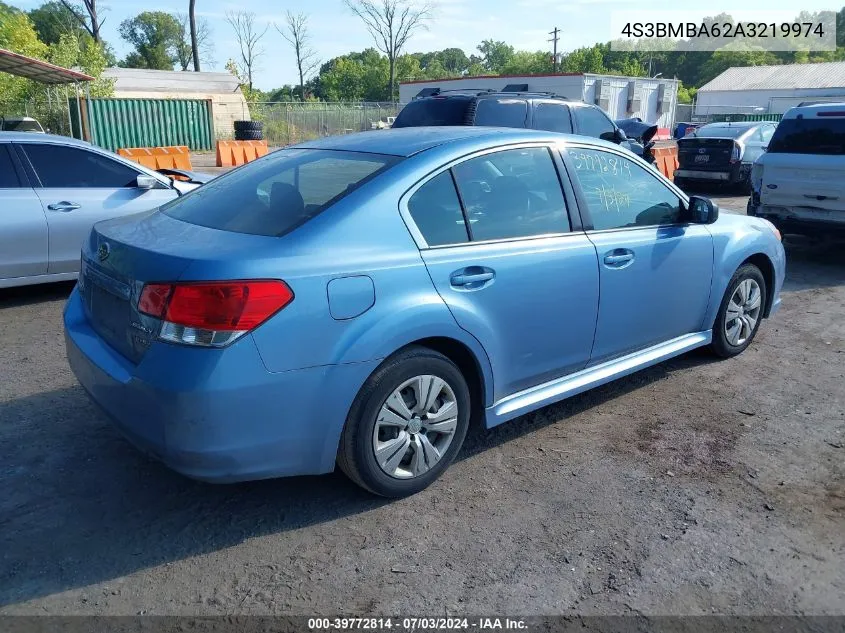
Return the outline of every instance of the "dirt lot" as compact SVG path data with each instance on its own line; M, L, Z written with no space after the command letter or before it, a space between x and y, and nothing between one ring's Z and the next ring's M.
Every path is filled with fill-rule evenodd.
M532 614L761 614L772 613L845 614L845 249L842 244L821 248L798 242L788 246L788 276L782 312L763 326L752 348L734 360L718 362L703 352L688 355L487 432L473 432L459 460L435 486L413 498L391 503L369 497L339 475L217 486L191 482L140 455L120 438L73 380L65 359L59 315L70 285L0 292L0 614L378 614L421 615L505 613ZM722 204L742 210L745 199L731 199Z

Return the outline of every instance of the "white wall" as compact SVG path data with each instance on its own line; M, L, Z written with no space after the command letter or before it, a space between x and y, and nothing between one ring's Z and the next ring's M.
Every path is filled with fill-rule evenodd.
M759 113L771 113L780 114L804 101L817 99L826 100L840 96L845 100L845 88L764 90L726 91L699 91L696 96L695 115L730 113L754 113L756 108L764 108Z
M462 79L440 80L400 84L400 103L406 103L412 100L422 89L439 87L443 90L468 89L487 89L500 90L509 84L528 84L528 91L541 92L552 92L573 100L579 100L595 104L595 85L597 79L601 79L605 86L610 86L610 100L608 113L613 119L636 117L663 127L671 127L674 119L674 112L677 95L677 80L672 80L635 78L594 75L547 75L545 76L499 77L475 77ZM641 107L633 113L626 113L629 81L636 81L641 90ZM657 113L658 87L661 83L666 85L665 100L662 113Z
M677 99L677 80L652 79L595 75L586 75L584 93L581 99L589 103L596 103L596 80L601 80L603 86L610 86L610 99L609 106L607 111L611 118L616 119L638 117L650 123L655 123L660 127L669 128L673 127L675 106ZM640 90L640 107L631 113L627 112L628 96L628 86L631 81L635 81ZM662 110L658 114L658 91L661 84L666 85Z

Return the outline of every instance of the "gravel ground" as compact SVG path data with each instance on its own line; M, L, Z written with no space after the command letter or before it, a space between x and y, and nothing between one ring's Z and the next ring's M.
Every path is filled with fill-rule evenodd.
M70 285L2 291L0 304L0 614L377 614L422 615L504 613L535 614L845 614L845 251L842 244L822 247L796 241L788 245L788 276L781 313L764 324L753 346L738 358L719 362L702 351L687 355L489 431L473 431L459 459L437 484L412 498L393 502L370 498L339 474L223 486L194 483L143 457L120 438L77 385L65 361L59 314ZM721 199L722 208L743 210L745 199Z

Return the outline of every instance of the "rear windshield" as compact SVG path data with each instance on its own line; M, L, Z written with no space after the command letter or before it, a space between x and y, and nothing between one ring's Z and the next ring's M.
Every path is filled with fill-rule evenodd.
M711 138L737 138L752 129L747 127L710 126L706 126L697 129L690 135L694 137Z
M825 155L845 155L845 118L805 118L801 119L785 119L780 122L768 146L768 153L774 153L818 154Z
M215 229L266 236L280 236L303 224L361 185L399 161L399 157L376 154L326 150L292 149L277 151L263 159L234 170L161 207L165 214L183 221Z
M453 126L465 124L465 114L471 99L445 98L430 98L409 102L400 112L393 123L392 128L427 126Z
M22 132L31 131L40 132L43 130L37 121L25 120L16 120L6 120L2 121L2 129L6 131L18 131Z

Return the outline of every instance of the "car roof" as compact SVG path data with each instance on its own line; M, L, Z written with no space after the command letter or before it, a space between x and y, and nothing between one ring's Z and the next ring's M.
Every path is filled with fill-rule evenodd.
M697 129L708 128L747 129L763 124L774 123L767 121L747 121L743 122L725 122L709 123Z
M50 134L39 134L35 135L30 132L0 131L0 142L25 142L48 143L56 143L91 148L91 143L74 138Z
M819 115L831 117L844 116L840 113L845 112L845 103L841 102L828 102L826 103L817 103L805 105L801 105L791 108L783 115L783 119L791 119L801 117L809 116L814 117Z
M616 147L617 145L589 137L518 128L471 126L435 126L433 127L413 127L370 131L339 136L332 136L299 144L293 147L301 148L365 152L407 157L441 146L448 145L455 147L462 145L473 146L490 141L493 145L527 142L568 140L574 142Z

